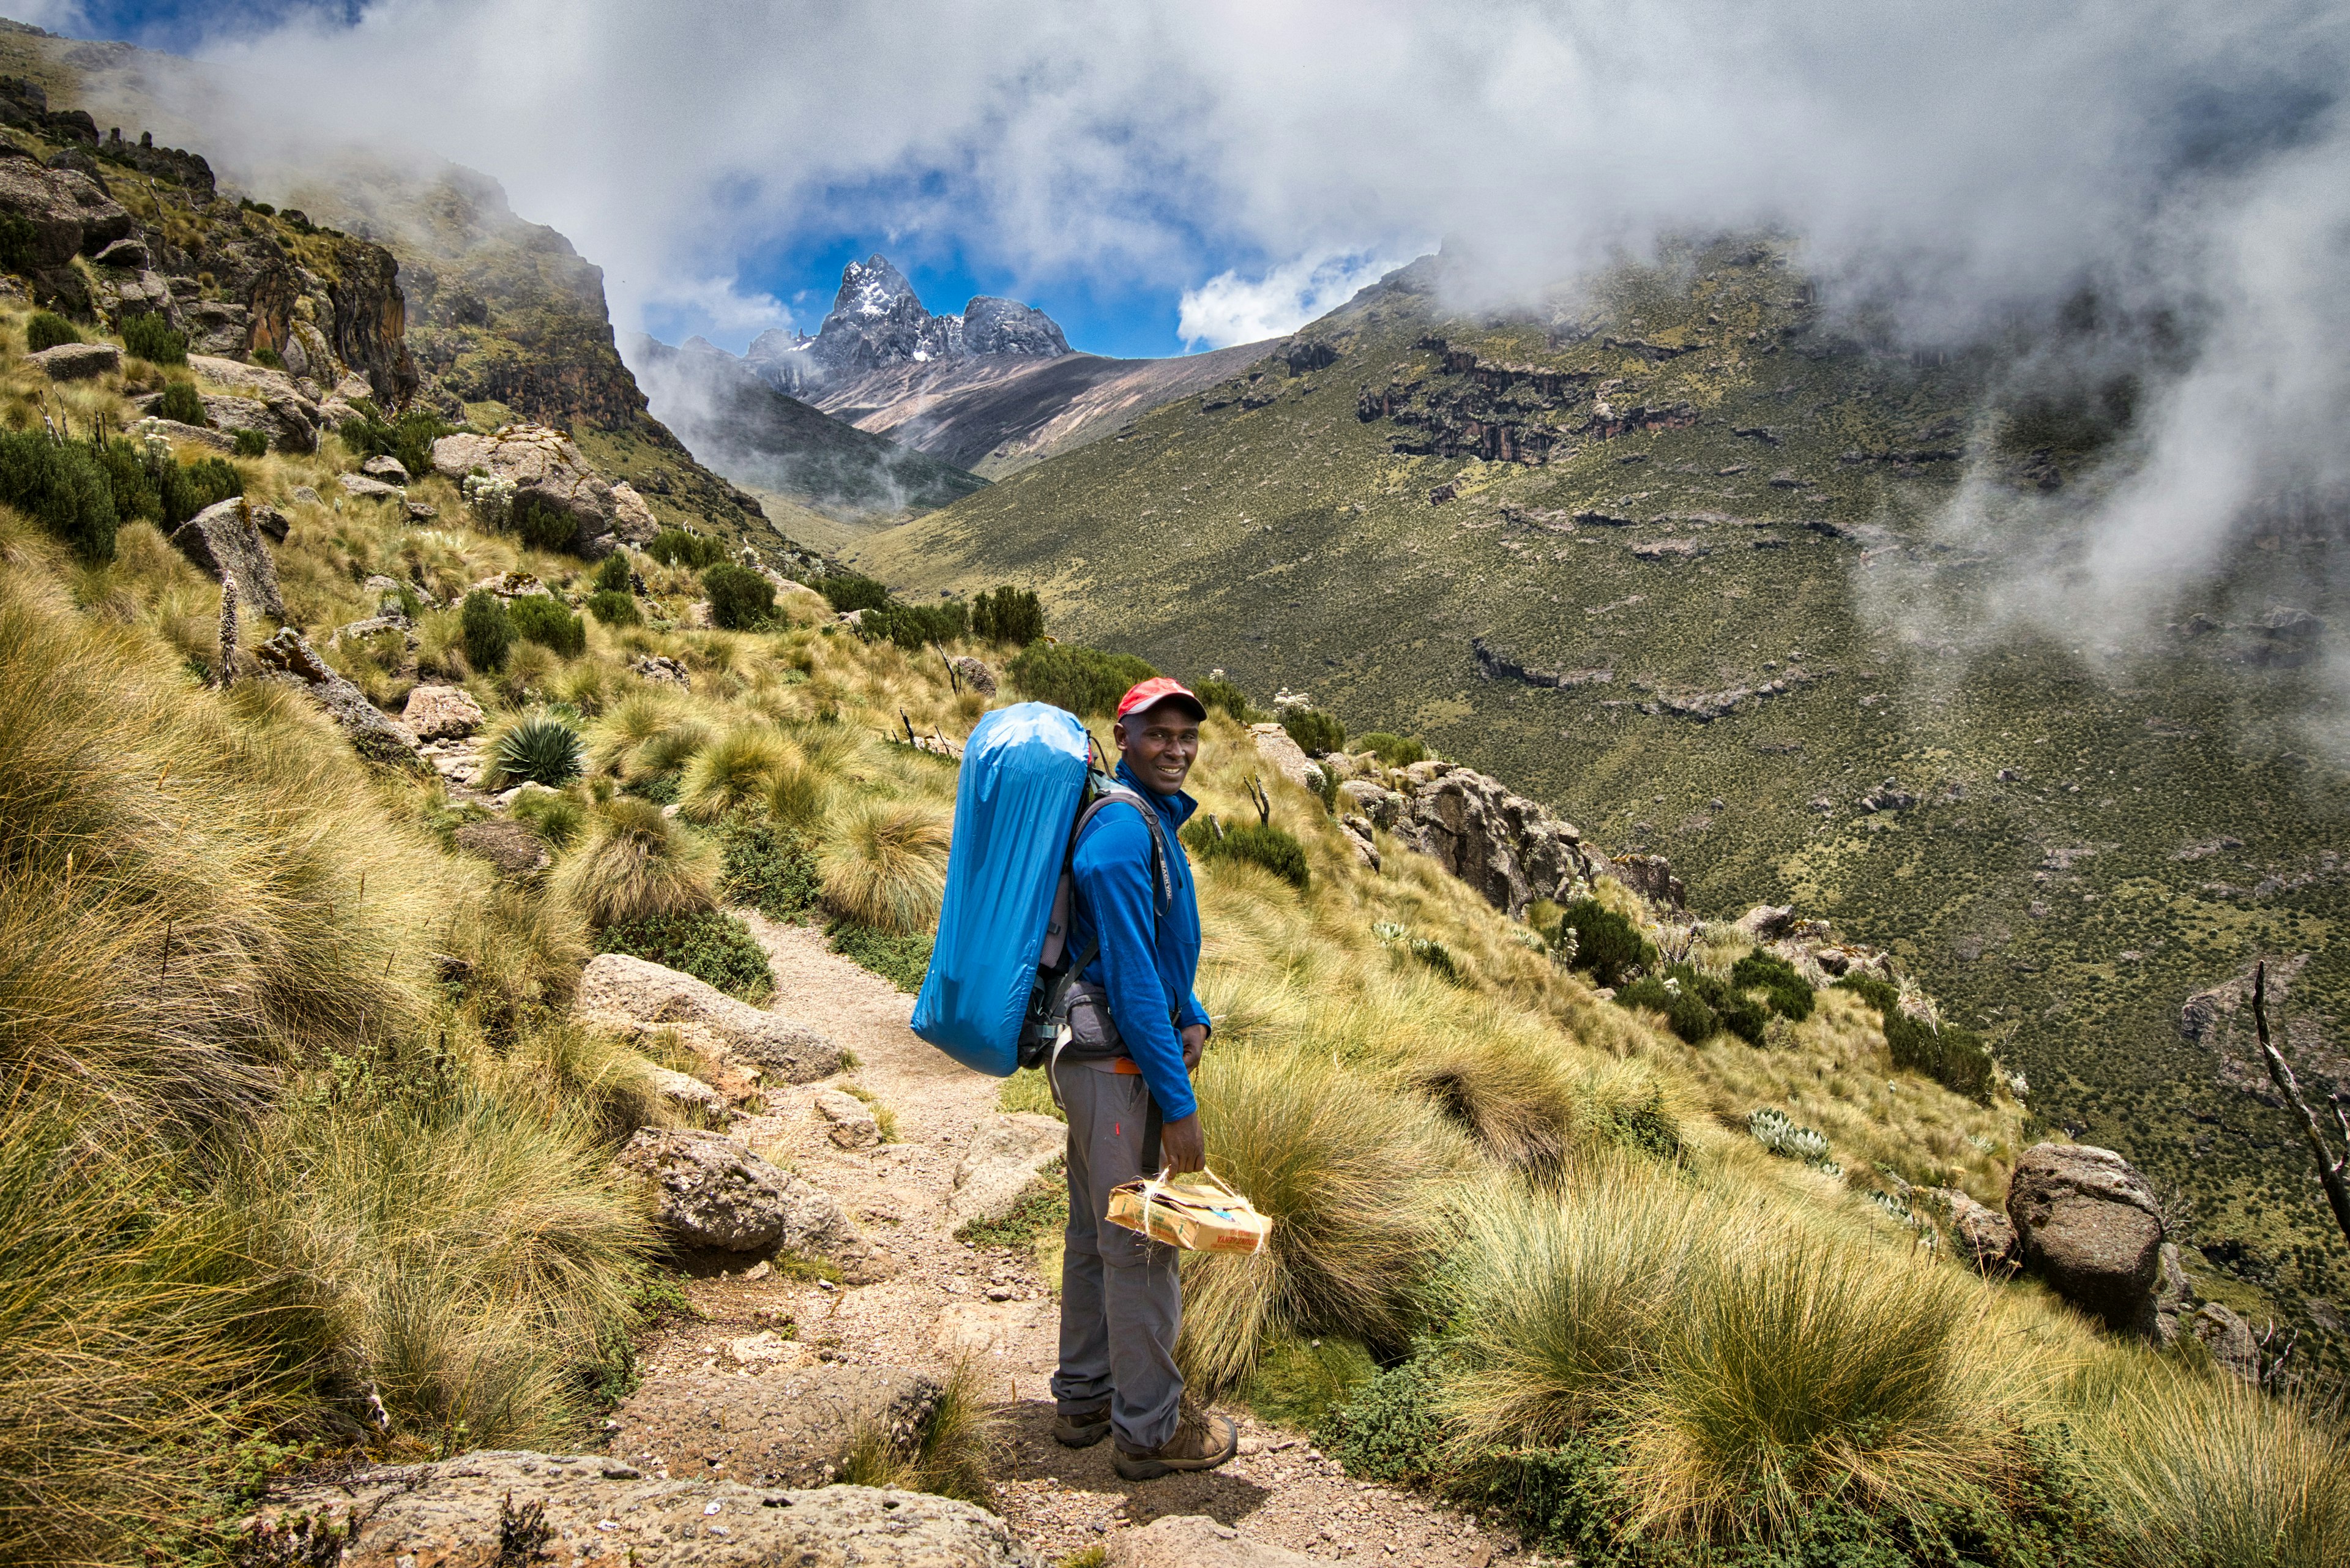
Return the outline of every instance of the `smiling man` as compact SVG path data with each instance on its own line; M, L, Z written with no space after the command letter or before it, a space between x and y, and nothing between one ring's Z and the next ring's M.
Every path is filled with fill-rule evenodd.
M1209 1036L1209 1020L1192 991L1201 937L1191 875L1177 834L1197 806L1182 787L1198 755L1204 705L1178 681L1160 677L1136 685L1120 701L1113 737L1121 756L1116 777L1138 798L1096 810L1082 829L1073 857L1072 945L1078 953L1098 950L1072 990L1070 1040L1055 1064L1055 1084L1067 1115L1070 1218L1066 1234L1055 1439L1080 1448L1115 1433L1118 1471L1130 1480L1219 1467L1236 1453L1237 1433L1229 1419L1207 1415L1186 1399L1172 1354L1180 1323L1179 1251L1107 1221L1110 1190L1138 1176L1202 1169L1207 1155L1189 1075Z

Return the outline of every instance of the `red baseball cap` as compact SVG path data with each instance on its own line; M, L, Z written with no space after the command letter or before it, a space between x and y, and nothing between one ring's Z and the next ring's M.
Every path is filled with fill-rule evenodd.
M1148 709L1168 700L1178 700L1188 706L1195 718L1204 721L1207 715L1205 706L1195 694L1177 680L1165 677L1156 677L1137 684L1125 694L1117 708L1117 717L1121 721L1130 713Z

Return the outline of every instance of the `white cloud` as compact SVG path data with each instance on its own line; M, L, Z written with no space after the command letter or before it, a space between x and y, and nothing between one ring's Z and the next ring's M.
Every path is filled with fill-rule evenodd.
M1328 254L1297 259L1251 277L1231 269L1181 294L1178 334L1187 348L1221 348L1284 336L1339 306L1361 288L1409 258L1387 259L1359 254Z

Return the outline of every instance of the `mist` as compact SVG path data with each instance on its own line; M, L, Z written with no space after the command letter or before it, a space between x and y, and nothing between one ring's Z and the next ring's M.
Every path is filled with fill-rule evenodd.
M1077 2L641 6L613 0L380 0L249 34L228 23L202 52L255 84L241 119L275 135L411 142L495 174L525 216L556 226L604 269L617 325L735 343L791 316L764 262L809 234L861 233L906 265L961 256L1050 308L1056 286L1139 289L1177 303L1181 338L1203 345L1293 328L1367 275L1430 244L1474 259L1480 301L1509 300L1675 236L1764 228L1793 236L1828 299L1877 312L1913 344L1962 345L2094 296L2111 328L2054 345L2025 369L2058 383L2125 374L2139 388L2131 427L2103 483L2018 517L1993 516L1990 489L1970 484L1935 524L1956 538L2027 538L1988 607L1991 618L2137 625L2216 565L2280 495L2324 507L2342 493L2350 379L2342 349L2350 272L2350 140L2339 99L2350 57L2350 9L2310 0L1892 7L1850 0L1639 6L1478 0L1435 9L1383 0L1103 5Z

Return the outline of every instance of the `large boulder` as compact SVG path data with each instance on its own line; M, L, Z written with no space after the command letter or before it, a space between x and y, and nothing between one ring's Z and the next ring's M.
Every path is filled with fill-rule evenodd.
M1253 742L1262 761L1283 776L1304 787L1312 788L1316 771L1304 751L1279 723L1263 722L1249 726Z
M745 1057L790 1082L810 1082L837 1073L842 1064L839 1046L819 1033L732 998L693 977L632 956L608 953L596 956L584 970L576 1002L582 1012L609 1014L639 1024L692 1023L703 1026Z
M909 1444L938 1401L941 1384L931 1376L894 1367L815 1363L813 1356L788 1354L793 1342L763 1345L750 1338L725 1345L728 1361L740 1361L754 1374L745 1378L733 1369L689 1372L649 1381L613 1412L612 1447L619 1453L651 1456L637 1462L751 1484L821 1486L835 1480L860 1428L880 1430L899 1444Z
M52 381L65 381L95 378L120 369L121 360L120 350L111 344L91 344L76 343L60 345L25 356L25 362L42 370Z
M1951 1237L1957 1255L1980 1272L1998 1279L2011 1274L2015 1265L2016 1231L2007 1216L1979 1202L1960 1189L1952 1188L1935 1190L1949 1210Z
M182 555L217 581L234 580L241 604L258 608L282 623L286 614L273 559L264 542L260 514L269 509L234 496L204 509L172 532L171 540Z
M303 453L316 452L323 416L317 403L301 392L290 376L270 368L210 355L192 353L187 363L200 379L228 389L225 395L207 392L203 399L207 417L218 429L256 431L276 450Z
M620 1167L647 1179L657 1190L657 1223L681 1249L765 1253L780 1248L858 1262L867 1255L866 1242L832 1197L795 1174L781 1170L730 1137L701 1130L640 1128L618 1158Z
M0 148L0 215L21 219L31 225L32 234L23 252L26 268L42 286L78 302L87 290L69 265L76 255L96 256L117 241L132 236L137 225L132 214L111 197L97 179L78 170L45 168L13 145Z
M2159 1203L2147 1181L2114 1151L2090 1146L2040 1144L2026 1151L2014 1167L2005 1207L2018 1234L2018 1254L2025 1270L2045 1281L2060 1296L2117 1331L2153 1334L2154 1295L2166 1230Z
M514 485L512 504L517 514L532 510L556 514L571 523L568 548L587 558L598 558L619 545L647 544L659 527L652 514L633 492L621 499L567 433L541 425L524 423L504 426L491 435L457 434L435 441L432 459L434 471L462 484L466 476L478 471Z
M1143 1527L1115 1532L1108 1539L1103 1563L1106 1568L1306 1568L1321 1560L1253 1539L1204 1515L1178 1515L1160 1518Z
M1468 769L1422 763L1405 772L1415 786L1399 812L1394 833L1476 889L1489 903L1516 918L1537 897L1565 901L1575 882L1596 875L1596 864L1586 858L1576 828L1490 777Z
M416 740L406 729L378 710L355 685L334 670L293 628L285 628L252 649L265 676L299 686L342 727L356 750L370 760L412 769L421 767Z
M484 714L473 698L460 687L424 683L411 690L401 717L403 724L421 740L431 741L461 738L474 733L484 722Z
M1067 1127L1051 1116L1029 1113L1009 1113L990 1116L976 1131L955 1172L948 1207L949 1228L1007 1214L1026 1187L1055 1158L1066 1154Z
M256 1562L338 1563L350 1568L568 1562L593 1549L596 1562L658 1568L753 1568L768 1563L837 1568L1045 1568L999 1517L971 1504L922 1493L843 1485L795 1490L702 1479L663 1479L609 1456L478 1450L430 1464L377 1466L296 1490L248 1521L248 1552Z

